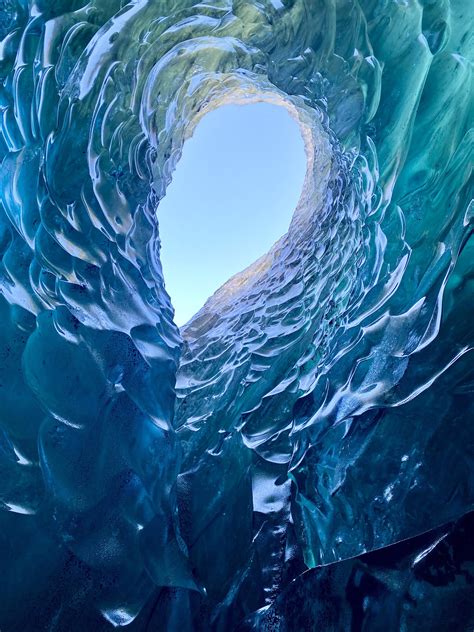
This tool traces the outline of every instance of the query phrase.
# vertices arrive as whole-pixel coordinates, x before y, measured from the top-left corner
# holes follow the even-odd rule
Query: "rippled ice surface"
[[[0,268],[0,628],[4,631],[162,630],[327,631],[471,630],[474,625],[474,505],[473,218],[473,100],[474,4],[468,0],[290,0],[138,1],[126,4],[117,0],[5,0],[0,6],[1,135]],[[300,124],[309,158],[304,190],[287,234],[262,258],[224,284],[180,333],[174,324],[171,302],[164,289],[156,214],[185,141],[203,114],[221,104],[263,100],[285,106]]]

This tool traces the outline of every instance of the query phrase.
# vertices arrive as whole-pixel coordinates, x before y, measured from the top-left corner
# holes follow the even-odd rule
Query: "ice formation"
[[[175,631],[462,631],[474,628],[474,487],[473,238],[473,95],[474,3],[467,0],[140,0],[4,0],[0,5],[1,138],[0,265],[0,630],[7,631]],[[203,114],[221,103],[261,99],[281,104],[300,122],[309,162],[304,191],[287,234],[264,257],[223,286],[180,333],[175,324],[160,265],[159,206],[184,143]]]

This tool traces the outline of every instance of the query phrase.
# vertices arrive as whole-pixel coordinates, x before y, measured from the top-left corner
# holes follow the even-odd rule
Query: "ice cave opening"
[[[222,284],[266,253],[287,230],[302,191],[307,165],[304,142],[299,124],[284,107],[267,101],[244,104],[226,104],[207,113],[198,123],[191,138],[186,141],[172,181],[158,209],[162,262],[166,287],[175,309],[175,322],[180,326],[184,325]]]

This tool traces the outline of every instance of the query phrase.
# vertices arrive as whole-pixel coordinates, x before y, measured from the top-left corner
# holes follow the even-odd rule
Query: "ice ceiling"
[[[473,103],[474,4],[469,0],[215,0],[211,2],[142,0],[128,4],[115,0],[5,0],[0,8],[1,139],[0,266],[0,627],[3,631],[108,631],[122,626],[131,631],[330,631],[469,630],[474,626],[474,432],[473,304],[474,300]],[[304,192],[287,234],[261,259],[223,286],[179,335],[163,283],[156,212],[186,139],[204,113],[220,104],[263,100],[283,105],[299,120],[309,158]]]

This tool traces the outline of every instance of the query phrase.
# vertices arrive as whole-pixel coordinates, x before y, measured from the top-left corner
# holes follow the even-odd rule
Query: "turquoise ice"
[[[4,0],[0,7],[1,200],[0,205],[0,629],[4,631],[164,630],[355,631],[469,630],[474,626],[472,529],[474,505],[473,220],[473,102],[474,4],[469,0],[137,0]],[[285,106],[302,128],[308,163],[303,193],[288,231],[266,255],[222,286],[180,333],[173,321],[172,301],[164,289],[157,215],[185,141],[204,114],[222,104],[263,101]]]

